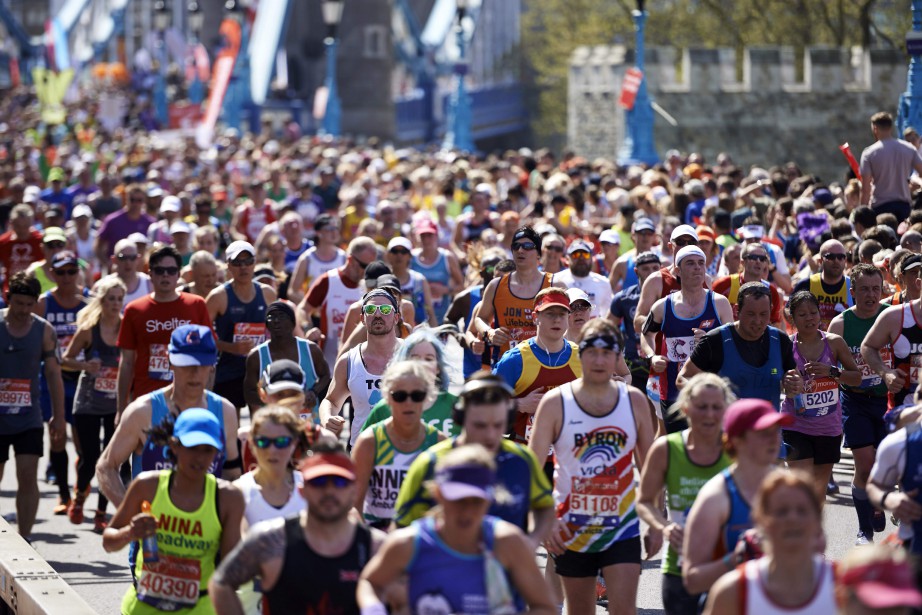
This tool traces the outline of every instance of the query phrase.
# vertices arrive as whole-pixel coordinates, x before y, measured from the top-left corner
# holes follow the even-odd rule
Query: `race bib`
[[[117,383],[118,367],[101,367],[96,376],[94,384],[94,391],[103,396],[111,398],[115,397],[117,389]]]
[[[881,377],[868,366],[862,355],[860,352],[853,352],[856,362],[862,374],[861,388],[870,388],[879,385],[882,381]],[[883,364],[889,369],[892,365],[892,355],[889,346],[880,350],[880,354]]]
[[[831,378],[817,378],[807,380],[805,384],[805,391],[803,396],[804,404],[801,415],[808,417],[819,417],[827,415],[830,411],[835,409],[839,402],[839,392],[838,383]]]
[[[666,352],[665,356],[669,362],[682,364],[688,360],[695,346],[695,336],[689,336],[687,337],[673,337],[665,339]]]
[[[614,480],[610,477],[589,478],[573,477],[571,481],[571,491],[569,497],[568,522],[584,528],[589,527],[604,529],[617,528],[620,520],[619,514],[619,507],[624,487],[620,480]]]
[[[168,381],[172,380],[172,374],[170,366],[167,345],[163,344],[150,344],[150,353],[148,369],[148,377],[153,380],[161,380]]]
[[[266,326],[261,323],[247,323],[241,322],[234,325],[233,343],[238,343],[242,341],[248,340],[252,342],[254,346],[263,343],[266,338]]]
[[[4,414],[9,415],[18,414],[29,411],[32,407],[31,390],[31,381],[27,379],[18,379],[4,378],[0,380],[0,415]]]
[[[910,356],[910,383],[917,386],[920,381],[920,368],[922,368],[922,355],[914,354]]]
[[[200,596],[201,567],[198,560],[166,555],[160,553],[158,562],[144,564],[137,584],[137,593],[139,600],[162,611],[172,611],[195,606]]]

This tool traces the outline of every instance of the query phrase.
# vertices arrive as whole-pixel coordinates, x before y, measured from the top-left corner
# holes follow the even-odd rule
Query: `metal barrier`
[[[38,553],[35,549],[18,534],[4,519],[0,518],[0,601],[0,613],[11,613],[19,615],[57,615],[63,613],[70,615],[95,615],[96,613],[60,576]]]

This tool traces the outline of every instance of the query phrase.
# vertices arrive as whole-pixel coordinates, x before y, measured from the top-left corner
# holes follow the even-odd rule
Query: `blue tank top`
[[[922,494],[922,425],[914,423],[907,426],[906,449],[906,461],[901,486],[902,492],[908,492],[914,489],[920,489],[920,494]],[[913,536],[908,547],[909,551],[916,556],[922,556],[922,520],[918,520],[912,523]],[[916,501],[922,503],[922,496],[917,494]]]
[[[72,308],[63,308],[55,298],[51,291],[47,291],[44,296],[45,302],[45,313],[44,317],[53,327],[57,335],[60,347],[63,353],[76,333],[77,329],[76,319],[78,312],[84,308],[87,303],[83,302]],[[81,293],[84,298],[89,297],[89,291],[85,287]]]
[[[141,454],[132,454],[132,479],[143,471],[173,469],[173,464],[169,457],[167,446],[159,446],[152,442],[149,435],[146,440]],[[149,394],[151,405],[151,426],[159,425],[170,412],[165,399],[163,389]],[[209,391],[205,391],[207,402],[207,409],[215,415],[221,425],[222,441],[224,434],[223,398]],[[218,454],[208,471],[220,478],[227,451],[223,451]]]
[[[448,264],[448,260],[444,251],[439,248],[439,255],[435,263],[429,266],[424,265],[418,260],[417,256],[413,256],[410,267],[412,271],[416,271],[424,276],[430,283],[435,282],[448,287],[451,281],[450,270]],[[452,297],[447,293],[438,300],[433,300],[433,306],[437,323],[442,321],[449,307]]]
[[[773,404],[777,411],[780,407],[780,387],[783,375],[779,330],[770,326],[766,329],[770,337],[768,358],[765,364],[758,366],[753,366],[743,360],[733,339],[732,331],[733,323],[729,323],[720,327],[724,357],[720,374],[729,380],[736,388],[739,398],[757,398],[766,400]]]
[[[305,393],[315,385],[318,380],[311,355],[309,345],[307,340],[295,337],[298,351],[298,363],[305,374],[305,380],[304,389]],[[264,371],[273,360],[269,348],[269,342],[267,341],[258,346],[257,349],[260,362],[260,373],[261,375]],[[315,411],[319,408],[319,398],[313,407]]]
[[[266,305],[261,288],[257,283],[253,282],[256,293],[254,300],[244,304],[233,291],[232,282],[224,283],[227,300],[226,311],[215,319],[215,329],[219,340],[226,342],[234,342],[246,338],[252,339],[257,345],[265,341],[265,325]],[[229,353],[222,352],[219,356],[216,368],[215,383],[221,383],[236,380],[242,380],[245,374],[245,357]]]
[[[721,472],[730,502],[730,513],[723,532],[725,552],[732,552],[741,537],[752,525],[750,514],[750,504],[743,498],[736,485],[730,468],[726,468]]]
[[[284,266],[285,270],[288,274],[292,273],[296,265],[298,258],[311,247],[311,243],[305,240],[302,243],[301,247],[297,250],[291,250],[286,247],[285,252]]]
[[[401,284],[401,292],[404,298],[409,300],[413,303],[414,309],[414,316],[417,325],[421,324],[428,323],[428,316],[425,309],[425,295],[423,285],[424,278],[418,277],[411,274],[409,282],[405,285]]]
[[[662,399],[670,403],[674,402],[678,396],[678,391],[676,383],[678,372],[691,355],[695,342],[693,329],[711,330],[721,325],[713,299],[714,291],[707,291],[706,301],[701,313],[689,319],[679,318],[673,310],[673,294],[666,297],[662,327],[664,351],[660,353],[667,358],[666,383],[661,389]]]
[[[463,353],[463,373],[465,380],[472,374],[481,369],[483,362],[482,355],[476,354],[465,346]],[[465,321],[466,326],[472,321],[474,309],[481,300],[483,287],[475,287],[469,292],[470,302]]]
[[[486,557],[482,554],[462,554],[448,547],[437,534],[434,517],[426,517],[412,523],[417,529],[413,557],[406,570],[409,581],[408,591],[410,611],[414,614],[433,613],[463,613],[467,615],[491,614],[486,581]],[[483,520],[482,527],[484,545],[487,550],[493,549],[495,524],[499,519],[488,515]]]
[[[625,268],[625,275],[622,284],[622,288],[627,288],[631,286],[639,284],[639,279],[634,269],[635,267],[635,254],[628,257]]]

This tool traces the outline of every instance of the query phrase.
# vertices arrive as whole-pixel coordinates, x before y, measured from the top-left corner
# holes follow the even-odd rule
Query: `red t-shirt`
[[[5,272],[3,280],[3,290],[7,291],[10,278],[16,273],[26,270],[30,264],[44,259],[42,243],[42,235],[39,231],[33,230],[26,239],[15,239],[12,230],[0,235],[0,264]]]
[[[276,221],[276,217],[270,204],[267,202],[263,206],[258,208],[252,205],[247,205],[242,208],[239,219],[238,230],[244,233],[250,243],[255,244],[260,233],[265,226]]]
[[[119,348],[137,351],[132,384],[132,399],[166,386],[173,379],[167,349],[173,330],[181,326],[192,324],[208,326],[212,325],[204,299],[196,295],[182,292],[177,300],[163,303],[155,302],[151,294],[134,300],[126,306],[117,342]]]

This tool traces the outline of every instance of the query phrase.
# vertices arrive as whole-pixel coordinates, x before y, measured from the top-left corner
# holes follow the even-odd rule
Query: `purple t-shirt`
[[[136,220],[129,218],[128,214],[124,209],[108,215],[104,220],[98,235],[99,239],[107,243],[107,253],[110,257],[114,250],[115,244],[120,240],[126,238],[133,233],[138,232],[146,235],[149,226],[156,221],[154,218],[144,213]]]
[[[811,378],[806,375],[804,367],[806,360],[800,354],[796,343],[797,333],[792,336],[794,343],[794,356],[798,370],[805,381],[805,391],[802,397],[803,407],[797,409],[793,399],[785,399],[780,410],[795,417],[795,422],[785,429],[802,433],[811,436],[838,436],[843,433],[842,420],[842,411],[838,383],[830,378]],[[824,349],[818,362],[834,366],[839,366],[824,332],[820,332],[824,342]]]

